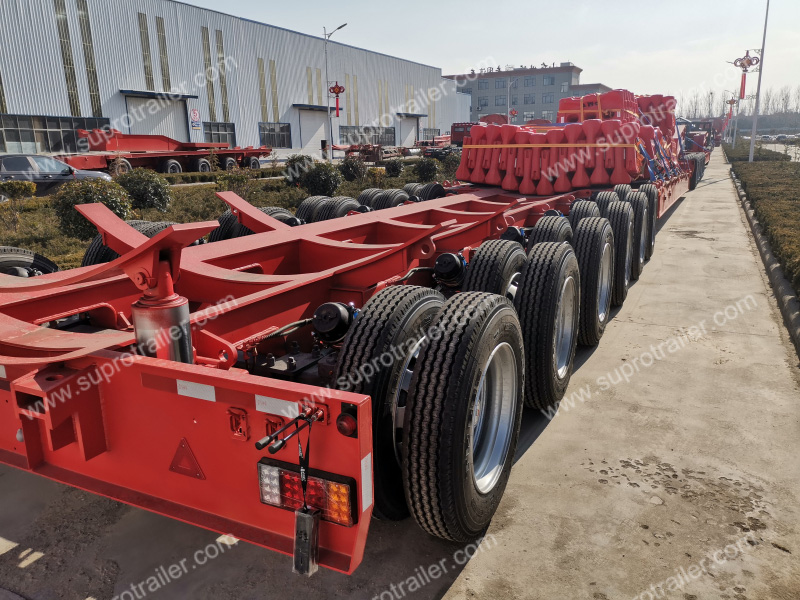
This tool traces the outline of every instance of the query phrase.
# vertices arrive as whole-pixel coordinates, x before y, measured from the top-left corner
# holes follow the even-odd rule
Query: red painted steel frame
[[[99,204],[79,209],[103,231],[104,242],[123,256],[110,263],[26,279],[0,275],[0,461],[68,484],[286,553],[292,553],[294,513],[260,503],[257,461],[266,453],[256,451],[253,442],[305,405],[322,407],[325,419],[312,427],[311,468],[353,478],[357,486],[357,522],[352,528],[322,521],[320,536],[320,564],[350,574],[361,561],[372,511],[371,412],[370,397],[248,374],[234,365],[239,351],[280,352],[286,338],[263,339],[279,327],[310,316],[325,301],[351,302],[358,307],[381,288],[399,282],[413,267],[432,266],[440,252],[468,252],[487,239],[496,238],[509,226],[532,226],[548,208],[568,213],[573,200],[590,196],[589,190],[545,198],[528,198],[494,189],[476,189],[435,200],[291,228],[267,216],[231,193],[219,194],[255,235],[187,248],[216,223],[173,225],[149,241]],[[174,275],[176,291],[190,300],[195,365],[183,364],[126,353],[134,341],[130,306],[165,267]],[[356,407],[358,418],[357,438],[340,435],[334,425],[344,402]],[[76,332],[43,326],[78,313],[90,317],[92,329]],[[660,214],[664,212],[685,188],[683,179],[661,187]],[[176,470],[169,469],[179,447],[188,446],[196,461]],[[296,444],[288,443],[274,458],[297,464]],[[232,429],[232,413],[246,413],[245,435]],[[292,338],[309,350],[308,332]]]

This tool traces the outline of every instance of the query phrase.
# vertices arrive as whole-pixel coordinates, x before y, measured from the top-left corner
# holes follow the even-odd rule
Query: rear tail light
[[[311,469],[309,473],[306,497],[307,506],[320,510],[322,519],[345,526],[352,526],[357,522],[356,483],[354,479]],[[262,503],[294,511],[303,506],[303,495],[298,465],[278,462],[264,457],[258,464],[259,471],[260,495]]]

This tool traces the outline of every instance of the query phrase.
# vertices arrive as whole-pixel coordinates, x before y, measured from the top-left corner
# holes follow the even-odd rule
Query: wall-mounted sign
[[[200,114],[199,110],[195,108],[190,110],[190,114],[191,128],[194,130],[200,130],[201,128]]]

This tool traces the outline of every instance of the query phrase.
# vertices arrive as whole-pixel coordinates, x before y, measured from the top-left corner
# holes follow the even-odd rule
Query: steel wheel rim
[[[575,334],[575,308],[576,286],[574,278],[570,276],[564,281],[557,307],[554,337],[555,341],[553,359],[558,378],[563,379],[568,371]]]
[[[628,286],[631,278],[632,266],[633,240],[634,228],[632,222],[629,222],[629,226],[628,237],[626,247],[625,270],[625,286]]]
[[[485,364],[473,403],[469,425],[469,453],[474,484],[480,493],[487,494],[495,487],[502,474],[507,459],[512,438],[519,390],[517,388],[517,363],[514,351],[506,341],[495,347]]]
[[[515,272],[511,278],[507,287],[505,291],[505,296],[513,302],[514,301],[521,282],[522,274],[519,272]]]
[[[402,435],[407,398],[416,363],[422,348],[427,339],[424,335],[415,343],[409,351],[404,360],[398,381],[398,385],[392,400],[392,414],[393,424],[392,431],[394,452],[398,465],[402,464],[401,452],[402,442]]]
[[[639,260],[640,264],[644,264],[645,260],[647,245],[647,229],[646,225],[648,222],[648,212],[646,207],[643,213],[642,224],[639,248]]]
[[[598,297],[598,317],[600,322],[606,321],[608,314],[612,292],[612,255],[610,243],[606,242],[602,252],[598,286],[599,286]]]

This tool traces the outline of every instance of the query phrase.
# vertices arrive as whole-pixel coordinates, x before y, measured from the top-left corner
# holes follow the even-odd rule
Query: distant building
[[[582,69],[569,62],[562,62],[559,66],[545,67],[509,67],[501,70],[495,69],[484,69],[478,72],[444,76],[456,81],[463,93],[470,94],[472,98],[471,111],[471,120],[476,122],[483,116],[497,113],[505,115],[507,111],[513,109],[517,111],[517,116],[511,118],[511,122],[521,124],[534,119],[545,119],[554,122],[558,108],[558,103],[561,98],[610,91],[610,87],[600,83],[588,84],[580,84],[580,76]]]

